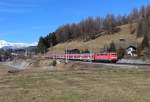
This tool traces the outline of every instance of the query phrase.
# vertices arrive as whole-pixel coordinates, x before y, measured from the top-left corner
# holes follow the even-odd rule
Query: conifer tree
[[[145,35],[141,45],[142,49],[146,48],[144,47],[149,47],[149,40],[147,36]]]
[[[109,51],[114,52],[116,52],[116,48],[114,42],[111,42],[110,44]]]
[[[37,52],[40,53],[45,53],[47,51],[47,47],[45,43],[45,39],[42,37],[40,37],[37,48]]]
[[[117,51],[118,58],[120,59],[124,57],[125,53],[125,48],[124,50],[121,46]]]

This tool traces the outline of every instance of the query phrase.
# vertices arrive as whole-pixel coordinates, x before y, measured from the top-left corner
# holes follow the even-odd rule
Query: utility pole
[[[68,63],[68,60],[67,55],[68,57],[67,50],[67,46],[66,49],[65,54],[66,52],[65,56],[66,54],[65,58],[66,56],[66,61],[64,62]]]
[[[92,64],[92,48],[90,51],[90,60]]]
[[[28,54],[28,49],[26,48],[25,55],[27,58]]]
[[[90,61],[92,64],[92,45],[90,45]]]

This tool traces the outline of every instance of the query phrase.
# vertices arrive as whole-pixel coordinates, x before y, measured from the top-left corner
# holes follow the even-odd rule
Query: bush
[[[55,60],[53,60],[52,65],[55,66],[57,65],[57,61]]]
[[[143,40],[141,44],[138,46],[137,51],[138,56],[142,56],[144,54],[140,54],[145,50],[143,49],[149,49],[150,48],[149,41],[148,37],[145,35]],[[147,52],[147,51],[146,50],[146,52]]]
[[[111,41],[109,51],[112,52],[116,52],[116,47],[113,41],[112,43]]]
[[[145,47],[149,47],[149,41],[148,36],[145,35],[141,45],[142,49],[142,51]]]
[[[120,47],[117,51],[118,57],[120,59],[124,57],[125,53],[125,49],[124,49]]]

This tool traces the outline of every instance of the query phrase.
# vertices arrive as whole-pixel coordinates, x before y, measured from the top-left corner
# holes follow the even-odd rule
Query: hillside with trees
[[[95,39],[104,35],[112,35],[120,31],[120,27],[118,26],[129,24],[129,33],[131,34],[135,34],[136,37],[142,37],[147,36],[147,40],[149,41],[150,37],[150,28],[149,30],[150,24],[150,5],[146,6],[143,6],[139,9],[134,8],[129,15],[125,16],[126,15],[120,16],[122,15],[115,16],[112,14],[108,14],[107,16],[103,17],[89,17],[83,20],[78,23],[68,24],[63,25],[56,29],[56,31],[52,33],[50,33],[45,37],[41,37],[39,40],[38,46],[37,47],[37,51],[41,53],[44,53],[49,50],[47,49],[61,43],[70,42],[76,40],[87,42],[91,40]],[[136,23],[136,27],[135,25]],[[140,44],[139,46],[141,46]],[[148,44],[147,46],[149,46]]]

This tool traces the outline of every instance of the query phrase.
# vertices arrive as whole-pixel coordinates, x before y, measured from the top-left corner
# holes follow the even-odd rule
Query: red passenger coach
[[[65,58],[67,59],[74,60],[82,60],[86,61],[90,60],[94,60],[94,54],[65,54]]]

